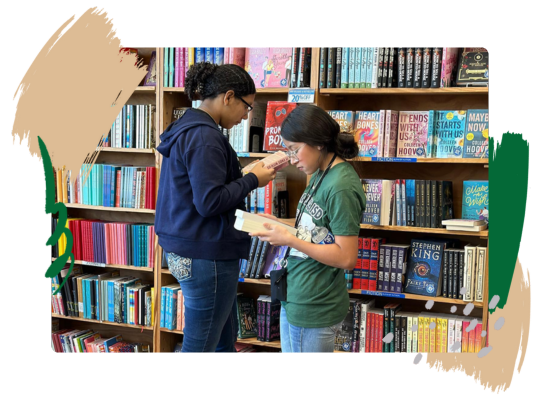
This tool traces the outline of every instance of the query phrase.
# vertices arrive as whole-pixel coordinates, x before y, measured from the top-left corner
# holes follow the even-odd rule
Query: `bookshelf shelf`
[[[456,231],[452,231],[444,229],[426,228],[414,227],[392,226],[379,226],[375,225],[361,224],[361,229],[371,230],[386,231],[401,232],[420,233],[437,234],[450,235],[467,236],[478,237],[482,238],[487,239],[489,235],[489,230],[485,230],[480,232]]]
[[[184,93],[185,89],[184,87],[163,87],[162,90],[165,93]]]
[[[425,89],[395,88],[387,88],[365,89],[320,89],[319,92],[322,95],[474,95],[483,94],[488,95],[488,88],[484,87],[466,88],[451,87],[447,88]]]
[[[104,211],[125,212],[135,213],[150,214],[155,214],[155,210],[149,209],[138,209],[128,208],[114,207],[92,206],[87,205],[72,203],[64,203],[67,208],[81,209],[94,210]]]
[[[393,158],[384,158],[380,159],[367,157],[357,157],[347,161],[374,162],[396,163],[405,164],[425,163],[440,164],[470,164],[489,165],[489,159],[454,159],[434,158],[402,159],[404,161],[400,161],[400,159]]]
[[[153,327],[149,327],[145,326],[135,325],[119,323],[114,323],[106,321],[101,321],[90,319],[76,317],[72,317],[60,315],[52,313],[52,318],[58,318],[70,320],[86,322],[106,325],[110,325],[120,327],[136,329],[138,330],[153,331]]]
[[[136,153],[151,154],[155,153],[155,149],[142,149],[122,148],[103,147],[98,150],[101,152],[105,152],[126,153]]]
[[[281,349],[281,345],[280,341],[276,341],[268,342],[260,341],[255,338],[250,338],[242,339],[238,338],[237,342],[240,343],[244,344],[261,346],[275,348],[277,349]]]
[[[154,92],[156,91],[156,87],[154,86],[138,86],[135,90],[135,92]]]
[[[154,272],[154,268],[142,267],[130,266],[111,264],[102,264],[89,262],[81,260],[76,260],[75,259],[74,264],[90,266],[94,266],[102,268],[112,268],[126,270],[130,270],[146,272]],[[53,256],[52,261],[53,261],[57,260]]]

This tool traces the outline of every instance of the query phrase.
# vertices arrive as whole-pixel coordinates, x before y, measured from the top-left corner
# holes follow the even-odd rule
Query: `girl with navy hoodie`
[[[248,113],[252,110],[256,91],[253,80],[243,68],[232,64],[218,66],[210,63],[198,63],[191,67],[186,75],[185,91],[190,100],[203,100],[199,109],[189,109],[163,132],[157,150],[163,157],[156,208],[155,227],[159,243],[165,252],[170,271],[181,285],[185,308],[185,325],[182,352],[233,352],[237,334],[236,305],[239,260],[248,256],[250,239],[248,234],[234,229],[235,209],[245,210],[244,200],[250,191],[265,186],[275,177],[274,169],[266,169],[260,162],[244,177],[236,153],[218,127],[230,129],[248,117]]]

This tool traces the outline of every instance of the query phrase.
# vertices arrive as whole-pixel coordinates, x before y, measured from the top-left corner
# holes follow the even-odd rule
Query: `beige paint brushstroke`
[[[146,73],[146,66],[136,65],[136,56],[132,55],[119,54],[120,40],[116,38],[112,23],[105,12],[92,7],[68,28],[75,18],[71,17],[52,36],[39,53],[22,80],[15,94],[20,93],[12,135],[14,139],[17,134],[21,142],[27,135],[30,153],[40,155],[37,136],[41,137],[47,147],[55,168],[65,166],[66,170],[79,171],[83,162],[89,155],[89,150],[96,148],[102,136],[106,134],[125,103]]]
[[[521,264],[518,258],[507,302],[503,310],[497,309],[489,318],[489,344],[492,348],[491,352],[482,358],[478,358],[477,354],[448,353],[444,354],[428,354],[427,363],[432,367],[445,371],[453,370],[462,371],[479,381],[484,387],[489,388],[494,392],[504,391],[510,386],[520,349],[521,355],[518,367],[518,373],[522,367],[527,348],[529,334],[531,301],[530,276],[525,280]],[[494,324],[500,317],[504,317],[505,321],[504,326],[498,331],[494,329]]]

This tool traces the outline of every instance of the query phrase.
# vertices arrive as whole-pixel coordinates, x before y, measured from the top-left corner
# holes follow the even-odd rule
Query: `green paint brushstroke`
[[[490,204],[489,209],[490,218],[489,223],[489,301],[495,295],[501,296],[497,306],[490,313],[494,312],[496,308],[502,309],[506,304],[513,276],[522,235],[526,206],[528,182],[529,158],[529,143],[522,138],[522,134],[505,133],[494,152],[494,138],[489,138],[489,193]]]
[[[52,263],[47,270],[45,276],[47,278],[52,278],[58,275],[68,261],[71,260],[69,270],[67,276],[70,276],[74,263],[74,257],[72,253],[73,241],[73,237],[69,229],[65,226],[67,221],[67,209],[64,203],[55,203],[54,172],[49,154],[45,144],[38,135],[38,140],[41,156],[43,161],[46,185],[45,204],[45,210],[47,214],[54,214],[58,213],[58,221],[56,229],[48,240],[46,244],[51,246],[58,242],[64,233],[66,237],[66,251]],[[65,281],[64,279],[53,294],[56,295],[64,285]]]

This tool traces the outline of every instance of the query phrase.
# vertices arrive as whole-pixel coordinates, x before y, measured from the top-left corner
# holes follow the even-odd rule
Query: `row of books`
[[[74,266],[72,272],[68,277],[69,268],[65,267],[58,276],[52,278],[52,292],[54,293],[64,280],[64,285],[56,295],[52,294],[52,310],[55,314],[94,320],[128,324],[133,325],[152,326],[153,322],[152,316],[154,299],[152,286],[146,284],[142,284],[140,279],[129,276],[120,276],[120,271],[115,270],[98,274],[84,273],[81,266]]]
[[[268,278],[271,270],[279,269],[279,262],[284,257],[286,250],[286,246],[273,246],[268,242],[260,241],[257,236],[251,238],[250,250],[248,259],[242,260],[240,262],[240,278],[246,278],[255,279]]]
[[[167,286],[162,286],[161,293],[161,303],[160,326],[167,329],[183,331],[185,324],[184,314],[185,310],[183,295],[179,284],[175,283]]]
[[[392,353],[404,352],[411,353],[478,353],[481,348],[482,337],[488,333],[482,331],[482,318],[462,317],[450,314],[442,314],[423,312],[407,312],[401,311],[401,305],[393,303],[387,304],[382,308],[375,308],[375,300],[350,299],[348,314],[343,322],[341,331],[336,335],[334,349],[338,351]],[[394,334],[391,340],[382,340],[390,333]],[[488,342],[486,337],[486,348]]]
[[[102,147],[113,148],[129,148],[146,149],[155,148],[155,115],[156,109],[155,105],[148,104],[144,105],[125,105],[113,123],[108,134],[103,140]]]
[[[240,292],[237,296],[237,314],[239,325],[238,338],[248,338],[255,337],[260,341],[268,342],[280,339],[280,317],[281,303],[278,301],[272,301],[270,296],[264,295],[259,296],[255,303],[255,299],[242,295]]]
[[[451,110],[405,111],[384,110],[376,111],[359,111],[329,110],[328,112],[340,125],[342,130],[354,134],[359,147],[359,157],[395,157],[418,158],[487,158],[489,147],[489,117],[488,110]]]
[[[56,173],[56,183],[57,199],[65,203],[109,207],[133,208],[138,209],[155,209],[156,195],[156,167],[138,167],[102,164],[84,164],[76,178],[72,179],[71,172],[60,168]]]
[[[428,228],[443,228],[445,220],[450,220],[454,219],[453,203],[453,182],[447,181],[400,179],[395,180],[375,179],[363,179],[362,183],[366,199],[366,208],[362,217],[362,224],[389,226],[410,226]],[[487,229],[487,224],[471,224],[467,227],[463,220],[482,220],[488,223],[489,217],[489,181],[463,181],[462,214],[462,224],[448,221],[446,225],[446,230],[463,230],[476,232]]]
[[[60,353],[123,353],[150,352],[150,345],[146,345],[141,343],[131,343],[124,341],[121,335],[117,335],[111,338],[103,338],[100,333],[90,329],[83,330],[75,329],[63,329],[61,330],[56,330],[52,332],[52,347],[55,352]]]
[[[218,65],[229,64],[235,64],[245,69],[246,48],[198,48],[176,47],[168,47],[164,48],[163,87],[184,87],[186,74],[189,69],[194,63],[207,62]]]
[[[246,208],[250,213],[268,214],[273,215],[279,218],[288,218],[288,204],[287,177],[284,171],[278,171],[274,180],[270,181],[265,187],[258,188],[249,193],[246,199]]]
[[[111,222],[73,218],[68,218],[66,224],[73,236],[73,243],[72,252],[76,260],[81,260],[84,264],[100,266],[113,265],[119,265],[154,268],[155,244],[155,225]],[[63,234],[58,243],[52,247],[52,257],[59,257],[66,252],[66,238]],[[56,228],[58,219],[52,218],[52,233]]]

